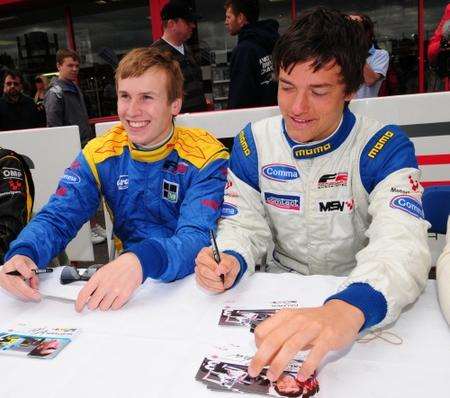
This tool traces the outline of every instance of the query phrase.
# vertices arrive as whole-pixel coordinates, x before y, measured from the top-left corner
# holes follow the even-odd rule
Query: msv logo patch
[[[300,202],[300,196],[290,195],[284,195],[267,192],[264,192],[265,202],[269,205],[277,208],[283,210],[297,212],[301,211]]]
[[[74,184],[78,184],[81,180],[81,179],[77,174],[70,170],[66,170],[66,171],[62,179],[69,183]]]
[[[284,182],[300,178],[297,170],[294,166],[283,164],[273,163],[275,164],[269,164],[262,167],[262,174],[267,178],[272,180]]]
[[[410,196],[405,195],[401,195],[393,198],[390,203],[390,207],[401,210],[417,218],[424,218],[424,214],[422,206],[420,202]]]
[[[238,214],[238,210],[236,206],[226,202],[224,202],[222,206],[221,215],[221,217],[225,217],[223,218],[234,216]]]

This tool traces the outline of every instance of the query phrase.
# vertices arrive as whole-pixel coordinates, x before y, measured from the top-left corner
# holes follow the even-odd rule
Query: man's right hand
[[[37,268],[36,264],[27,256],[19,255],[15,255],[4,264],[0,272],[0,287],[1,287],[18,298],[28,301],[28,300],[39,301],[41,298],[38,288],[39,280],[37,275],[32,270]],[[22,277],[9,275],[6,272],[17,271],[21,273]]]
[[[220,293],[228,289],[233,285],[240,270],[240,265],[238,261],[234,256],[221,252],[220,255],[221,260],[219,264],[216,263],[214,259],[212,249],[209,247],[204,247],[199,253],[195,261],[196,265],[195,269],[196,279],[197,283],[202,287],[212,292]],[[220,274],[224,275],[224,283],[221,282]]]

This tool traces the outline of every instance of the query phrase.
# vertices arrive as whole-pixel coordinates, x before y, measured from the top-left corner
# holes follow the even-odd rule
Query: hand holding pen
[[[41,296],[38,290],[39,282],[38,273],[50,271],[38,270],[37,266],[29,257],[21,255],[13,255],[3,266],[0,272],[0,286],[11,294],[21,299],[37,301],[41,299]],[[13,276],[15,275],[20,277]]]
[[[196,264],[195,271],[196,279],[199,286],[211,292],[220,293],[232,287],[240,270],[240,265],[237,259],[232,255],[223,252],[219,252],[214,234],[212,231],[210,231],[211,247],[206,247],[201,250],[197,256],[195,263]]]

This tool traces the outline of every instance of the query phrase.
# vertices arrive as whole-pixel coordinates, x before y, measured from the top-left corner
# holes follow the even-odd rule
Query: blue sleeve
[[[398,126],[392,125],[388,125],[374,134],[363,149],[360,160],[360,173],[362,182],[364,187],[369,194],[372,192],[376,185],[389,175],[403,168],[418,168],[417,161],[415,155],[414,146],[407,136]]]
[[[209,163],[197,172],[183,200],[177,225],[174,235],[168,238],[150,238],[130,246],[127,251],[132,252],[138,257],[142,266],[144,279],[149,277],[167,282],[182,278],[192,273],[194,269],[194,261],[199,251],[204,247],[209,245],[209,229],[216,229],[216,225],[220,212],[226,180],[226,172],[229,160],[220,158]]]
[[[383,294],[376,290],[366,283],[361,283],[353,283],[342,291],[328,298],[325,302],[336,299],[337,300],[341,300],[358,308],[364,313],[365,321],[361,329],[363,330],[379,323],[384,319],[387,313],[387,302]]]
[[[258,160],[258,156],[252,132],[251,123],[248,123],[245,127],[234,139],[233,147],[230,160],[230,169],[239,179],[259,192],[259,181]]]
[[[247,264],[243,256],[240,254],[232,250],[225,250],[224,252],[228,254],[232,255],[238,260],[240,267],[240,268],[239,272],[232,286],[230,287],[232,288],[237,285],[247,269]]]
[[[5,257],[5,261],[17,254],[27,255],[41,268],[45,267],[53,257],[60,253],[75,236],[83,224],[90,219],[99,206],[100,194],[93,174],[82,153],[80,153],[77,158],[65,172],[59,183],[57,190],[51,197],[49,201],[22,231],[15,241],[11,243],[10,248]]]

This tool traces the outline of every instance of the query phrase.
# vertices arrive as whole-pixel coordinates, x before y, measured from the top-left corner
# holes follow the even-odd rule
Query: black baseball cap
[[[176,0],[174,1],[170,1],[164,5],[161,11],[161,18],[164,22],[170,19],[176,19],[180,18],[185,20],[189,22],[195,22],[200,18],[193,11],[191,7],[183,1]]]

